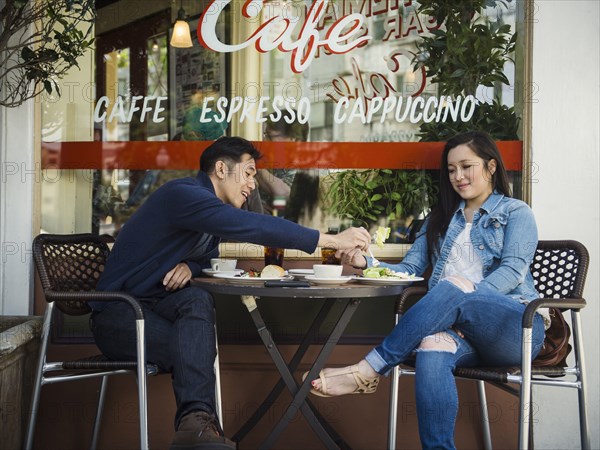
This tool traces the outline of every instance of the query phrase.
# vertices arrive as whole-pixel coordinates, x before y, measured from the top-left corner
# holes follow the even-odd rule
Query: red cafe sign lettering
[[[254,44],[257,51],[265,53],[277,48],[283,52],[292,52],[291,69],[296,73],[301,73],[309,66],[319,49],[323,48],[327,53],[341,54],[346,53],[366,43],[372,37],[361,35],[365,17],[359,13],[351,13],[338,19],[328,27],[324,38],[320,38],[319,23],[326,10],[328,0],[315,0],[307,11],[306,18],[301,26],[297,39],[292,36],[298,23],[293,23],[288,17],[274,16],[261,25],[256,31],[243,42],[236,44],[228,44],[221,42],[217,36],[216,29],[218,19],[223,10],[232,1],[228,0],[213,0],[207,7],[198,23],[197,34],[200,44],[206,48],[223,53],[236,52]],[[260,0],[248,0],[243,4],[241,13],[245,17],[251,19],[256,17],[264,7],[264,2]],[[273,30],[280,28],[283,23],[283,31],[274,38],[270,36]]]

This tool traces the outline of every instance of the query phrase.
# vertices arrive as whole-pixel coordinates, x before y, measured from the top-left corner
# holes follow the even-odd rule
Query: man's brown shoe
[[[228,439],[221,434],[215,417],[203,411],[193,411],[182,418],[178,427],[171,445],[170,450],[235,450],[236,446],[234,442]]]

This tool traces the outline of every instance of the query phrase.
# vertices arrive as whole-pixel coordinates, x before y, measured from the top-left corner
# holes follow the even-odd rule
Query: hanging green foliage
[[[422,41],[418,44],[419,50],[413,61],[415,68],[425,67],[427,76],[434,82],[441,86],[445,95],[474,95],[479,85],[491,87],[497,83],[510,84],[504,73],[504,68],[507,61],[512,61],[511,55],[514,51],[517,33],[512,34],[510,25],[496,22],[479,23],[475,22],[459,22],[452,20],[446,20],[446,26],[432,31],[432,36],[424,37]]]
[[[8,0],[0,10],[0,106],[15,107],[43,92],[60,94],[59,80],[73,67],[78,67],[78,60],[92,44],[94,40],[91,36],[95,19],[94,0],[38,0],[34,1],[16,0]]]
[[[457,122],[449,121],[443,124],[433,122],[421,124],[418,135],[421,141],[434,142],[441,141],[445,141],[458,134],[473,130],[482,130],[487,132],[497,140],[518,140],[518,130],[520,121],[516,114],[514,107],[508,107],[495,100],[491,103],[484,103],[478,104],[475,108],[474,114],[469,122],[455,121]]]
[[[485,15],[485,7],[507,7],[507,1],[495,0],[422,0],[418,9],[419,13],[434,17],[439,26],[430,36],[424,37],[418,45],[419,50],[412,62],[415,69],[423,67],[432,82],[437,83],[439,92],[444,95],[457,96],[475,95],[478,86],[492,87],[510,83],[504,72],[506,63],[512,61],[518,35],[512,31],[510,25],[503,23],[501,12],[493,21]],[[457,134],[474,129],[484,130],[497,140],[518,140],[519,119],[514,108],[502,105],[498,98],[488,102],[481,102],[476,106],[473,117],[468,123],[451,121],[435,123],[425,123],[420,126],[419,138],[423,141],[445,141]]]

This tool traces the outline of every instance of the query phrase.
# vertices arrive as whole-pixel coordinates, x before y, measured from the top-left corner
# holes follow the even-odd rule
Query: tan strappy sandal
[[[319,376],[322,385],[321,390],[311,389],[312,394],[323,397],[332,397],[333,395],[328,394],[327,379],[330,379],[334,377],[344,376],[350,374],[352,375],[357,385],[356,389],[348,394],[370,394],[376,391],[379,381],[379,376],[371,378],[366,378],[359,373],[358,365],[355,365],[342,368],[330,368],[326,375],[323,370],[320,371]],[[304,381],[309,372],[306,372],[302,378]],[[346,394],[339,394],[342,395],[348,395]]]

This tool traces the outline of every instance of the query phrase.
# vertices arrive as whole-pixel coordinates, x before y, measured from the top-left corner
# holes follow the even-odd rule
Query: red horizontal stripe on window
[[[340,168],[438,169],[444,142],[391,142],[379,143],[357,142],[274,142],[260,141],[253,143],[265,156],[257,163],[260,168],[342,169]],[[48,169],[198,169],[201,152],[213,141],[124,141],[122,142],[42,142],[42,169]],[[518,171],[522,170],[522,141],[499,141],[498,145],[508,170]]]

